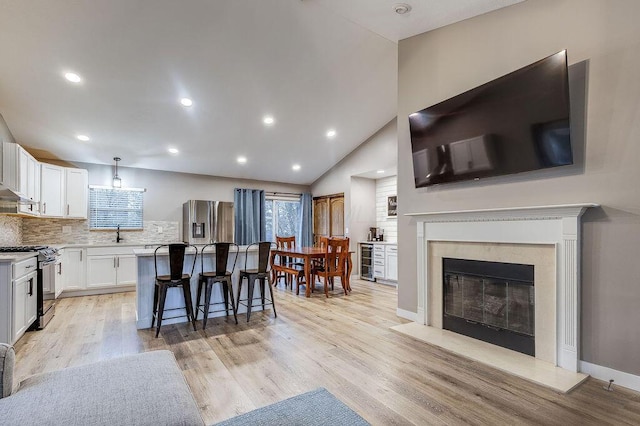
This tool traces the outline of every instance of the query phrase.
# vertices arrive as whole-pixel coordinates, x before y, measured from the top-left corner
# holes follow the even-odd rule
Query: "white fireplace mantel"
[[[593,203],[576,204],[436,212],[404,214],[417,221],[417,322],[428,325],[428,295],[430,286],[428,269],[429,241],[446,241],[527,244],[553,244],[556,248],[556,319],[556,365],[577,373],[579,364],[580,304],[580,218],[587,208],[600,206]]]

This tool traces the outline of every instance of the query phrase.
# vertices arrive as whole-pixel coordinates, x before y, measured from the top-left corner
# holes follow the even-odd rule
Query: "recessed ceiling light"
[[[377,172],[375,173],[381,174],[385,172],[384,170],[377,170]]]
[[[178,154],[179,152],[179,150],[175,148],[169,148],[168,151],[170,154]]]
[[[243,156],[239,156],[237,159],[237,161],[239,164],[243,164],[247,163],[247,158]]]
[[[65,79],[69,81],[70,82],[77,83],[81,82],[82,79],[81,78],[78,74],[72,72],[68,72],[64,74]]]
[[[336,135],[337,134],[335,130],[333,129],[331,129],[327,131],[326,136],[329,138],[334,138]]]
[[[292,170],[297,171],[299,171],[301,168],[302,167],[298,164],[294,164],[292,167]]]
[[[394,6],[394,10],[396,13],[401,15],[409,13],[412,9],[411,5],[404,3],[399,3]]]
[[[193,101],[189,98],[181,98],[180,101],[181,104],[186,107],[189,107],[193,105]]]
[[[265,116],[263,119],[263,123],[266,125],[273,125],[275,121],[273,117],[271,116]]]
[[[89,141],[90,139],[89,137],[85,135],[80,134],[76,136],[78,140],[85,142]]]

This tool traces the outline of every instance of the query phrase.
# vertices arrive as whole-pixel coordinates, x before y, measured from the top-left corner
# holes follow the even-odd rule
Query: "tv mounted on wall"
[[[416,188],[458,181],[472,180],[573,164],[570,134],[570,114],[567,58],[566,51],[561,51],[537,62],[444,101],[414,113],[409,116],[415,183]]]

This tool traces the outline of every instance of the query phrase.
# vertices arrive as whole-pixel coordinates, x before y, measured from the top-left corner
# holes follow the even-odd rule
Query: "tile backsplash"
[[[22,218],[20,232],[23,244],[29,245],[36,244],[99,244],[116,243],[116,230],[102,231],[89,230],[89,220],[26,218]],[[133,243],[148,244],[161,244],[181,241],[179,222],[167,221],[144,221],[144,230],[137,230],[133,231],[123,230],[119,233],[123,242],[129,244]],[[157,232],[161,227],[162,233]]]
[[[18,217],[11,216],[5,215],[0,215],[0,246],[14,246],[22,244],[22,218]]]
[[[376,226],[382,229],[385,241],[392,242],[397,242],[397,216],[393,217],[388,216],[387,204],[388,202],[388,197],[397,195],[397,175],[376,180]]]

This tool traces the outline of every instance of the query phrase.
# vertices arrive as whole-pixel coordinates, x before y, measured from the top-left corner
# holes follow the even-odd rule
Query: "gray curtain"
[[[265,207],[265,194],[263,190],[243,189],[236,188],[234,192],[235,228],[235,242],[240,245],[246,245],[265,240],[266,236]]]
[[[300,246],[305,247],[313,245],[313,226],[312,203],[312,195],[309,193],[303,193],[301,197],[301,217]]]

